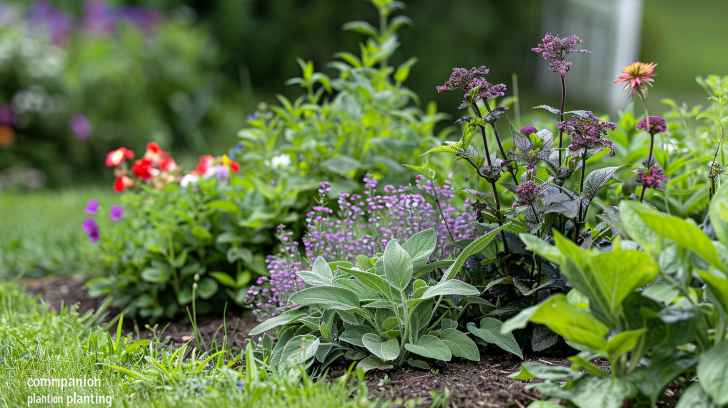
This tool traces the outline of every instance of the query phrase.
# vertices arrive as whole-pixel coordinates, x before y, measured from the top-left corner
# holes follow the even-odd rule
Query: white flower
[[[271,161],[271,167],[274,168],[281,168],[288,167],[291,163],[291,161],[290,156],[286,155],[287,154],[284,154],[273,157]]]
[[[181,187],[186,188],[192,184],[196,184],[199,180],[199,176],[195,174],[186,174],[180,181],[180,183]]]

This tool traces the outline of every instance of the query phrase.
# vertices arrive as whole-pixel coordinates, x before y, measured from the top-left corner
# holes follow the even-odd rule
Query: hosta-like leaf
[[[578,408],[592,408],[596,407],[605,408],[622,408],[625,401],[633,397],[637,394],[637,390],[635,386],[624,379],[620,378],[604,377],[585,377],[576,382],[573,388],[569,390],[570,399]]]
[[[394,338],[387,340],[382,339],[381,337],[374,333],[365,333],[362,338],[362,343],[365,348],[381,360],[384,361],[388,361],[395,360],[399,355],[400,351],[399,344],[396,338]]]
[[[440,281],[435,285],[427,289],[421,297],[423,299],[427,299],[439,296],[453,295],[468,296],[476,296],[480,294],[479,290],[475,287],[462,281],[454,279],[448,279],[450,280]]]
[[[298,276],[309,286],[331,286],[333,283],[333,273],[328,263],[323,258],[319,256],[315,260],[312,266],[312,271],[304,271],[298,272]]]
[[[249,332],[249,336],[255,336],[263,333],[270,330],[287,324],[291,322],[295,321],[304,316],[308,314],[304,310],[295,310],[287,311],[279,315],[272,318],[266,320],[262,322],[256,326]]]
[[[404,290],[408,286],[413,274],[413,264],[412,259],[408,253],[400,246],[396,240],[393,239],[388,242],[383,255],[383,261],[384,273],[387,280],[391,285],[400,290]]]
[[[350,290],[342,288],[330,286],[321,286],[317,287],[306,288],[293,294],[290,299],[293,304],[303,305],[322,306],[327,308],[339,310],[350,310],[359,307],[359,300],[357,294]]]
[[[607,326],[597,319],[590,313],[568,303],[565,295],[558,294],[550,297],[540,304],[526,309],[504,323],[501,329],[501,333],[509,333],[514,330],[524,328],[529,321],[545,325],[568,341],[589,347],[596,351],[603,351],[606,346],[605,338],[609,330]]]
[[[545,241],[531,234],[522,233],[518,235],[526,246],[528,250],[532,251],[545,259],[558,264],[562,261],[562,256],[559,250],[554,246],[549,244]]]
[[[361,360],[357,364],[357,368],[362,369],[365,373],[372,370],[387,370],[393,368],[392,364],[388,364],[376,357],[376,356],[371,355]]]
[[[607,167],[594,170],[587,176],[584,183],[583,196],[588,200],[592,200],[599,192],[613,177],[615,173],[619,168],[618,165],[614,167]]]
[[[701,386],[717,405],[721,406],[728,403],[728,340],[723,340],[701,355],[697,370],[698,378]]]
[[[647,329],[643,329],[623,331],[609,338],[606,345],[606,350],[613,362],[614,361],[623,355],[633,350],[637,346],[640,339],[645,333]]]
[[[435,249],[437,244],[437,236],[434,228],[429,228],[412,235],[407,241],[402,244],[402,248],[411,256],[413,264],[424,264]]]
[[[660,241],[656,233],[646,225],[637,210],[643,205],[633,201],[622,201],[619,205],[619,213],[622,226],[631,239],[639,244],[645,251],[652,252],[656,248]]]
[[[352,276],[363,285],[374,290],[384,297],[390,300],[393,296],[397,296],[395,289],[382,277],[374,273],[362,271],[354,268],[341,268],[339,269]]]
[[[719,406],[712,401],[710,397],[701,386],[699,383],[694,383],[682,394],[676,408],[719,408]]]
[[[462,358],[478,362],[480,359],[480,355],[476,343],[465,334],[453,328],[448,328],[441,331],[439,337],[450,349],[453,356]]]
[[[722,276],[719,276],[709,272],[703,271],[699,271],[698,273],[700,277],[710,289],[724,315],[728,317],[728,279]]]
[[[405,343],[405,349],[414,354],[424,357],[444,361],[450,361],[452,358],[452,353],[446,343],[434,336],[430,335],[425,335],[420,337],[415,344],[409,343]]]
[[[501,331],[503,323],[497,319],[491,318],[483,318],[480,322],[480,327],[476,326],[473,322],[467,324],[468,331],[477,337],[489,344],[493,344],[502,349],[515,355],[522,359],[523,355],[521,350],[512,333],[508,332],[504,334]]]
[[[319,339],[315,336],[309,334],[307,335],[299,335],[292,338],[288,341],[283,349],[281,356],[281,362],[284,362],[286,365],[291,367],[303,364],[314,358],[320,344]]]

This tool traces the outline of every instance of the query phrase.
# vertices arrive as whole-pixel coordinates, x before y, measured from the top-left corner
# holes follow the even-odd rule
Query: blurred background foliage
[[[4,0],[0,8],[0,187],[20,182],[27,185],[60,185],[103,177],[101,156],[106,150],[123,144],[138,149],[145,140],[155,139],[179,155],[223,151],[235,143],[236,134],[259,101],[272,102],[276,94],[293,95],[297,91],[284,82],[298,73],[297,57],[313,61],[318,70],[331,71],[324,65],[337,51],[356,48],[358,35],[340,31],[344,22],[359,19],[376,22],[376,14],[365,1],[297,0]],[[541,18],[545,7],[558,7],[559,1],[524,0],[509,2],[490,0],[445,2],[436,0],[408,0],[406,13],[414,24],[401,32],[401,49],[393,63],[398,64],[413,56],[419,58],[406,84],[425,102],[435,99],[434,85],[443,82],[452,66],[487,65],[493,69],[492,79],[512,85],[512,74],[517,74],[523,113],[536,103],[556,103],[557,95],[540,95],[536,84],[538,61],[530,51],[544,29]],[[717,16],[728,15],[728,4],[723,0],[703,0],[699,6],[677,0],[645,0],[642,20],[640,58],[658,62],[658,83],[649,102],[661,111],[660,99],[669,96],[679,102],[698,103],[704,95],[694,77],[728,72],[728,57],[723,48],[728,29]],[[441,110],[456,115],[457,97],[443,94],[436,99]]]

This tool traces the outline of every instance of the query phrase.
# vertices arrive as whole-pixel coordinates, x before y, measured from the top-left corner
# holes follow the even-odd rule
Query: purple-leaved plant
[[[307,214],[306,223],[307,231],[302,240],[304,255],[300,253],[299,244],[292,240],[292,234],[279,227],[280,248],[277,254],[269,256],[266,261],[270,277],[260,277],[248,291],[246,302],[252,306],[256,315],[260,319],[277,314],[287,307],[288,296],[303,287],[303,282],[296,273],[310,267],[310,262],[320,255],[328,261],[339,260],[355,261],[358,256],[372,256],[383,251],[389,241],[393,238],[403,242],[412,235],[426,229],[435,228],[438,239],[438,245],[433,257],[439,259],[455,255],[454,241],[475,239],[479,230],[474,212],[459,209],[453,204],[454,192],[448,184],[439,187],[419,176],[414,186],[384,186],[381,191],[377,191],[378,183],[370,177],[364,177],[364,194],[341,193],[338,198],[335,211],[326,201],[330,191],[330,185],[324,181],[319,188],[320,200]],[[434,205],[426,198],[433,197]],[[464,207],[469,209],[470,203],[466,202]]]

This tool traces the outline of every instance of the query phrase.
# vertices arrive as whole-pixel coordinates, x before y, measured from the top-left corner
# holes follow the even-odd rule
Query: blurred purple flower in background
[[[0,104],[0,125],[13,126],[15,119],[12,107],[7,104]]]
[[[99,228],[96,222],[92,219],[86,219],[83,223],[83,228],[89,239],[94,244],[98,242],[100,238]]]
[[[99,203],[96,199],[92,199],[87,202],[87,204],[85,208],[85,212],[89,214],[94,215],[96,214],[99,208]]]
[[[92,129],[89,121],[84,114],[75,114],[72,118],[70,122],[70,127],[76,137],[80,140],[87,140],[90,138]]]
[[[72,22],[70,17],[62,11],[52,5],[46,0],[41,0],[34,3],[28,10],[28,20],[31,25],[45,28],[49,33],[54,45],[61,46],[66,44],[72,32]]]
[[[113,222],[115,222],[119,221],[123,217],[124,211],[123,207],[119,205],[112,205],[110,211],[110,217]]]
[[[546,33],[537,46],[531,49],[535,53],[539,54],[549,65],[550,69],[554,72],[564,76],[569,72],[574,64],[566,59],[568,54],[581,53],[589,53],[589,50],[580,47],[583,42],[581,38],[575,35],[571,35],[561,38],[557,35]]]
[[[116,19],[112,9],[102,0],[90,0],[85,2],[84,8],[83,25],[84,29],[89,32],[99,34],[109,34],[114,32],[116,27]]]

